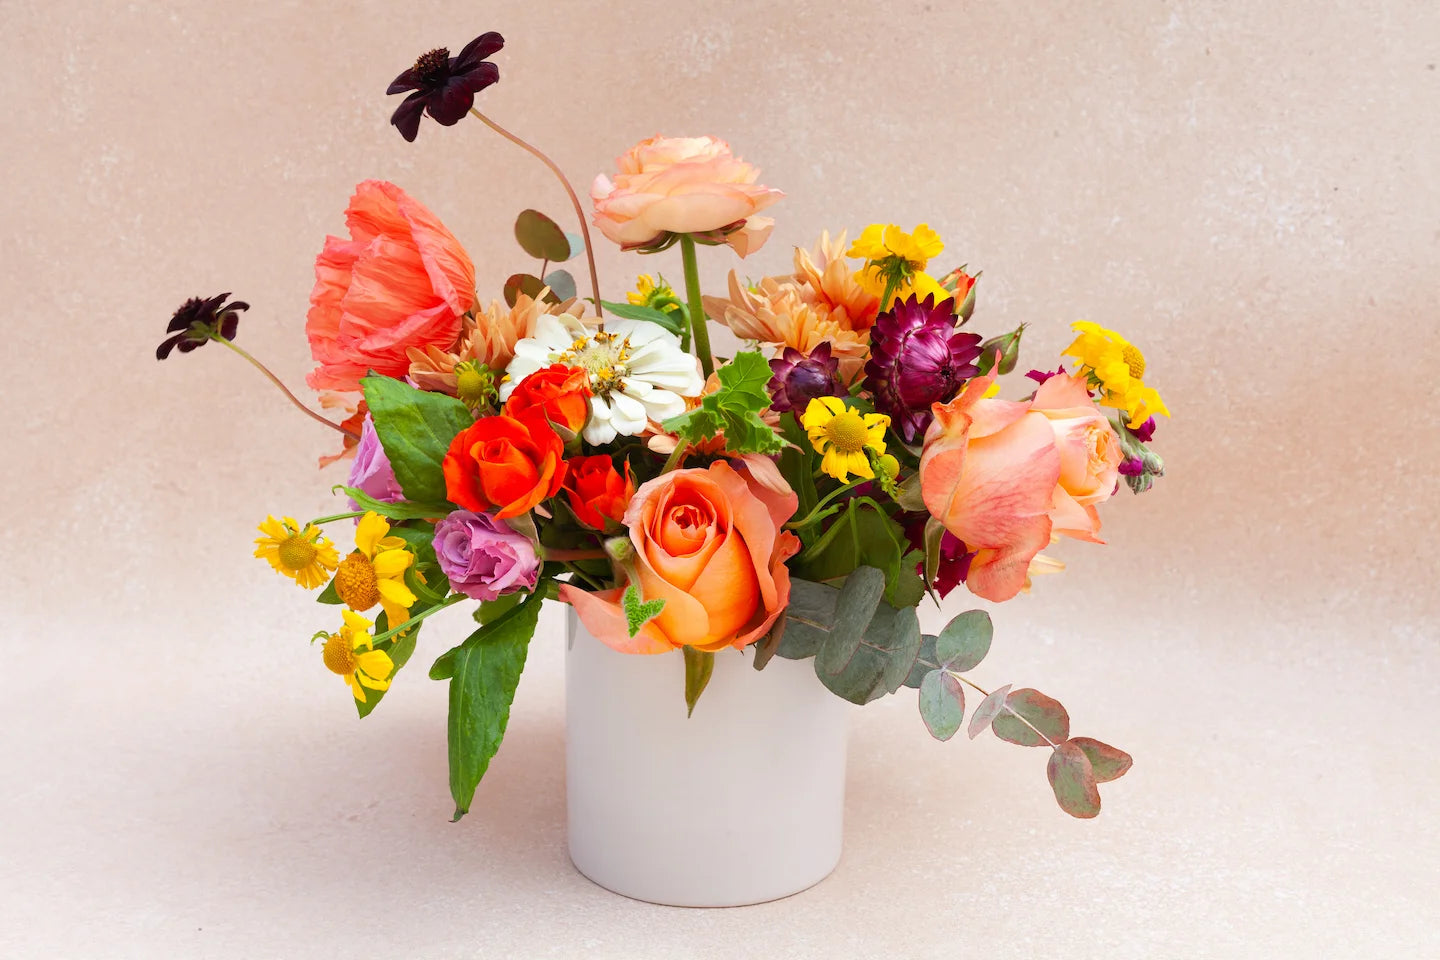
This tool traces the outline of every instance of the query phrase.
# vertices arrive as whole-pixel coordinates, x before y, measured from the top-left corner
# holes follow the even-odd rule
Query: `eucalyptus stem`
[[[213,339],[229,348],[248,361],[265,375],[297,408],[316,421],[358,441],[359,435],[351,430],[320,415],[306,406],[288,389],[283,382],[262,363],[252,355],[225,337],[216,335]]]
[[[711,352],[706,315],[701,292],[695,241],[690,234],[681,234],[679,240],[681,248],[688,300],[688,310],[695,351],[700,360],[704,377],[708,379],[715,367]]]
[[[466,595],[458,593],[408,619],[402,624],[372,636],[372,642],[378,642],[404,632],[414,625],[437,612],[463,600],[469,599]]]
[[[1004,710],[1022,722],[1053,748],[1058,749],[1058,745],[1026,718],[1010,707],[1008,703],[1003,705]],[[960,674],[953,671],[946,670],[950,675],[971,687],[985,697],[989,697],[990,693]]]
[[[577,195],[561,169],[550,157],[536,147],[512,133],[472,107],[469,112],[494,131],[539,159],[553,172],[567,193],[579,222],[584,242],[596,314],[603,322],[603,310],[599,293],[598,276],[592,246],[588,223]]]

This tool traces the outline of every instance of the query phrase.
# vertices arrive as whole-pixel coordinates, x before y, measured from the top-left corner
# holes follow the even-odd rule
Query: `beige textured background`
[[[1436,725],[1440,315],[1440,9],[1432,0],[999,2],[457,3],[0,2],[0,322],[11,363],[0,392],[8,467],[0,638],[0,955],[8,957],[1347,957],[1439,955]],[[230,290],[253,303],[239,338],[298,387],[309,362],[301,330],[314,256],[360,178],[392,178],[436,210],[469,247],[487,292],[518,266],[507,225],[523,205],[567,212],[546,172],[475,123],[444,130],[427,121],[413,146],[389,128],[385,84],[420,51],[500,29],[502,82],[483,97],[493,116],[542,142],[581,185],[636,139],[656,132],[721,134],[787,193],[773,242],[746,270],[776,271],[821,229],[928,220],[953,256],[984,269],[976,323],[991,331],[1033,321],[1025,361],[1048,365],[1077,317],[1114,325],[1142,344],[1175,418],[1158,435],[1173,474],[1149,497],[1122,496],[1103,513],[1112,546],[1064,549],[1071,570],[1001,610],[987,679],[1037,685],[1067,702],[1077,726],[1134,752],[1134,773],[1106,789],[1101,819],[1075,823],[1052,808],[1039,755],[993,741],[932,743],[906,697],[855,716],[846,857],[834,877],[797,899],[739,911],[681,912],[616,899],[571,872],[563,850],[561,651],[555,637],[536,641],[508,739],[465,822],[451,826],[444,771],[444,688],[411,669],[376,716],[361,725],[305,640],[326,618],[249,554],[253,525],[269,511],[312,517],[333,503],[313,462],[332,444],[233,357],[214,347],[158,365],[151,355],[172,310],[186,296]],[[603,248],[599,267],[611,297],[641,268],[679,274],[678,255],[643,261]],[[464,630],[460,617],[427,630],[423,661]],[[717,252],[703,262],[712,286],[732,262]]]

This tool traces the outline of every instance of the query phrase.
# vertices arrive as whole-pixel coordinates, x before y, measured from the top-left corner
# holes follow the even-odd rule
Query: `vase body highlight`
[[[680,654],[636,655],[618,653],[591,635],[569,610],[566,663],[566,757],[568,841],[571,860],[582,874],[607,889],[637,899],[678,906],[731,906],[763,902],[799,892],[823,879],[835,868],[841,853],[849,705],[826,690],[814,675],[812,662],[772,659],[762,672],[752,669],[753,651],[724,650],[716,654],[714,672],[691,717],[685,716],[683,659]]]

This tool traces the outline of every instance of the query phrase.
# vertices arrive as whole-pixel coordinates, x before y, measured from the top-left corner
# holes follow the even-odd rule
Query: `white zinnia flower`
[[[518,340],[499,398],[506,401],[517,384],[532,373],[556,363],[585,369],[590,375],[589,417],[581,435],[590,444],[604,445],[619,436],[641,435],[650,420],[662,421],[686,412],[685,398],[701,395],[704,384],[695,358],[681,349],[679,339],[654,323],[607,317],[604,332],[592,329],[586,322],[570,314],[540,316],[532,337]]]

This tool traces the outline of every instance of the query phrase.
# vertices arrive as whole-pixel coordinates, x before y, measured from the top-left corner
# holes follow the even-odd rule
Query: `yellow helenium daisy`
[[[891,419],[883,414],[862,414],[846,406],[839,397],[812,398],[800,420],[816,452],[822,453],[821,471],[843,483],[848,482],[852,473],[863,479],[873,479],[875,475],[869,454],[884,455],[886,447],[885,434]]]
[[[385,519],[372,511],[363,516],[355,531],[356,550],[340,562],[334,581],[336,592],[342,601],[354,611],[365,611],[380,603],[387,617],[387,627],[395,628],[409,619],[409,609],[418,599],[404,583],[404,571],[414,563],[414,556],[403,539],[388,535],[390,527]]]
[[[1146,367],[1144,355],[1139,349],[1116,332],[1089,321],[1079,321],[1071,325],[1079,336],[1062,354],[1075,358],[1089,375],[1093,384],[1101,389],[1101,404],[1125,411],[1129,416],[1128,427],[1138,427],[1153,414],[1170,415],[1158,392],[1142,382]]]
[[[280,521],[268,515],[266,520],[258,528],[264,536],[256,539],[255,557],[266,559],[276,571],[295,580],[302,587],[312,589],[322,586],[339,561],[337,552],[333,545],[321,535],[320,529],[312,524],[301,528],[295,519],[287,517]]]
[[[344,624],[339,632],[327,638],[322,651],[323,662],[328,669],[344,678],[357,702],[366,702],[365,688],[380,690],[388,689],[394,665],[388,653],[373,649],[373,642],[369,630],[373,622],[347,609],[343,613]]]
[[[925,224],[919,224],[911,234],[894,225],[870,224],[850,247],[847,256],[863,258],[867,264],[854,275],[861,287],[872,295],[882,298],[888,286],[894,299],[905,299],[912,295],[923,301],[928,296],[934,296],[937,303],[951,296],[936,280],[924,271],[929,261],[944,249],[943,242],[937,233]],[[882,304],[881,309],[888,309],[891,304]]]

